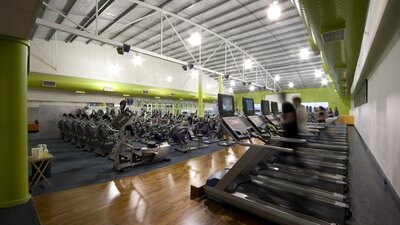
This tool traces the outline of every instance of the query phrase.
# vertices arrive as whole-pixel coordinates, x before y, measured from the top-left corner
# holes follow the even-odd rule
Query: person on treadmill
[[[298,138],[298,129],[296,111],[295,107],[289,102],[286,101],[286,93],[282,93],[278,96],[280,96],[280,100],[282,101],[282,108],[283,120],[280,121],[281,126],[283,127],[285,131],[283,135],[284,137],[291,138]]]
[[[321,106],[319,106],[317,110],[316,117],[316,119],[318,123],[325,123],[326,121],[327,115],[326,117],[325,109]]]
[[[297,122],[297,124],[298,128],[301,133],[308,133],[307,125],[308,121],[308,115],[307,110],[301,103],[301,98],[299,97],[294,97],[292,100],[294,106],[296,110]]]
[[[337,107],[335,107],[334,114],[335,117],[338,117],[339,116],[339,112]]]

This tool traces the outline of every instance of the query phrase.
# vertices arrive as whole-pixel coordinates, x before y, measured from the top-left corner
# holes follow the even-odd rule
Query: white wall
[[[88,102],[99,102],[119,104],[120,101],[124,99],[124,97],[120,96],[107,95],[93,94],[77,94],[73,92],[63,91],[58,91],[35,89],[28,89],[28,107],[37,107],[40,105],[65,105],[82,106],[86,106]]]
[[[132,59],[134,55],[132,52],[121,55],[117,54],[116,49],[107,45],[101,46],[94,44],[87,44],[80,42],[66,43],[62,41],[47,41],[39,39],[34,39],[31,43],[31,71],[53,74],[95,79],[134,84],[146,85],[150,86],[177,89],[197,92],[198,88],[198,79],[192,79],[189,72],[184,72],[180,65],[167,61],[143,55],[141,55],[143,61],[142,65],[137,66],[132,63]],[[205,93],[218,94],[218,81],[204,75],[203,84],[203,89]],[[120,69],[118,73],[113,73],[110,69],[111,65],[117,65]],[[166,76],[173,76],[173,82],[170,83],[166,82]],[[207,84],[211,85],[210,89],[207,89]]]
[[[356,70],[354,76],[354,80],[351,89],[352,93],[354,91],[355,87],[359,80],[361,75],[361,72],[363,68],[373,42],[378,30],[380,22],[384,13],[384,11],[387,5],[387,0],[369,0],[368,16],[365,25],[362,43],[357,64]]]
[[[379,164],[399,196],[400,194],[400,104],[400,48],[400,27],[394,27],[391,29],[397,29],[391,41],[387,44],[386,48],[382,48],[380,52],[381,56],[379,60],[375,61],[371,71],[366,71],[369,73],[368,78],[368,103],[356,108],[351,109],[351,114],[355,116],[355,126]]]

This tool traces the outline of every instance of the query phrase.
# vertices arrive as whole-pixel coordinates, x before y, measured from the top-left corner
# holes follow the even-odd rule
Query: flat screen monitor
[[[270,102],[267,100],[261,100],[261,109],[262,115],[269,115],[270,113]]]
[[[274,115],[278,115],[279,111],[278,113],[278,103],[276,102],[271,102],[271,110]]]
[[[234,105],[234,97],[231,95],[218,94],[218,106],[219,114],[224,117],[228,116],[232,116],[235,114]]]
[[[244,98],[242,99],[243,103],[243,111],[245,115],[250,116],[255,114],[254,101],[253,99],[249,98]]]

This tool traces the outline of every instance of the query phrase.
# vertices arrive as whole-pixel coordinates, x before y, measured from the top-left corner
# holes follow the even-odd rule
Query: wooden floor
[[[91,185],[50,194],[39,196],[33,198],[40,218],[43,225],[90,225],[147,224],[169,224],[174,225],[185,224],[257,224],[257,222],[246,216],[224,208],[214,203],[206,204],[202,201],[190,200],[190,185],[204,183],[209,175],[224,168],[229,167],[245,152],[245,147],[235,146],[211,154],[189,160],[133,177],[129,177],[105,183]]]

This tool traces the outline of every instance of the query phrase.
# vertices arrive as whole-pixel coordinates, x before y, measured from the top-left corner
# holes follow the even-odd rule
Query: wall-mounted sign
[[[114,91],[113,87],[109,86],[104,86],[103,90],[106,92],[113,92]]]

